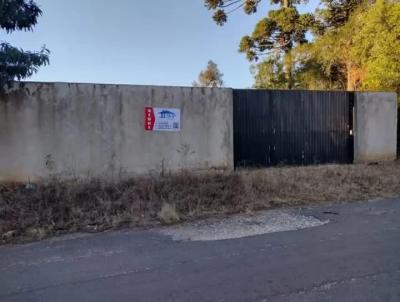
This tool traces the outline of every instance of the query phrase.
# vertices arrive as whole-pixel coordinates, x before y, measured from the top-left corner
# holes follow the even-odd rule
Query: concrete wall
[[[53,174],[59,174],[66,178],[73,176],[83,177],[116,176],[123,174],[137,174],[185,169],[208,169],[212,168],[233,169],[232,89],[163,87],[115,85],[74,84],[60,83],[26,83],[22,88],[16,89],[6,96],[0,98],[0,181],[18,181],[39,180]],[[144,110],[145,106],[181,108],[181,132],[145,132],[144,127]]]
[[[356,93],[355,96],[354,144],[354,162],[360,162],[392,160],[396,159],[397,131],[397,97],[395,93],[374,93]]]
[[[123,175],[156,173],[182,170],[233,169],[233,104],[232,89],[226,89],[140,86],[54,83],[26,83],[21,87],[13,89],[8,95],[0,97],[0,181],[37,181],[52,175],[58,175],[64,178],[77,177],[100,177],[117,178]],[[354,128],[355,162],[391,160],[396,159],[397,121],[397,99],[395,93],[355,93],[355,115]],[[181,108],[181,132],[149,132],[144,130],[144,110],[146,106],[155,107]]]

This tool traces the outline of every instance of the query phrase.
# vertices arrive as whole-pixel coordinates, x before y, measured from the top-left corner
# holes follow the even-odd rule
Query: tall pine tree
[[[295,6],[303,0],[272,0],[271,3],[279,5],[278,9],[269,11],[266,17],[258,22],[252,34],[247,36],[243,37],[240,43],[239,51],[246,54],[249,61],[256,61],[262,56],[267,56],[267,61],[274,62],[283,66],[284,82],[284,86],[289,89],[294,88],[294,64],[292,51],[294,47],[307,42],[305,35],[307,31],[314,23],[313,15],[308,13],[304,14],[300,14]],[[217,24],[222,25],[228,20],[228,14],[238,9],[242,8],[246,14],[252,14],[256,12],[259,5],[262,0],[205,0],[205,4],[207,8],[214,11],[213,18]]]

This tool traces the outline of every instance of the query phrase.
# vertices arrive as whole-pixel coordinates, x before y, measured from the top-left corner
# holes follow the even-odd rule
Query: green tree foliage
[[[334,30],[346,24],[354,10],[356,10],[365,0],[321,0],[322,8],[316,10],[316,14],[318,22],[318,29],[317,33],[321,34],[327,30]]]
[[[359,27],[353,38],[353,42],[350,53],[353,60],[363,71],[363,75],[361,88],[367,90],[388,90],[400,92],[400,3],[397,1],[391,1],[377,0],[375,4],[367,7],[354,16],[354,23],[357,23]]]
[[[349,11],[345,22],[341,21],[334,26],[327,26],[322,35],[318,36],[310,48],[311,57],[320,63],[324,74],[328,74],[335,70],[338,81],[345,83],[343,89],[352,90],[394,90],[399,91],[400,77],[400,4],[396,1],[377,0],[379,1],[364,1],[360,3],[352,2],[353,6],[345,6]],[[324,22],[329,25],[333,22]],[[325,13],[321,15],[330,15]]]
[[[272,4],[278,4],[279,8],[268,12],[267,16],[258,22],[252,34],[241,39],[240,51],[246,54],[250,61],[264,60],[252,66],[256,88],[295,88],[318,89],[375,90],[390,90],[400,92],[400,0],[321,0],[321,4],[314,14],[300,14],[295,7],[302,0],[272,0]],[[247,15],[256,12],[261,0],[204,0],[207,8],[214,11],[214,19],[220,26],[227,22],[229,13],[242,8]],[[309,43],[306,39],[306,32],[311,32],[315,38]]]
[[[319,37],[308,47],[306,51],[310,60],[317,62],[321,65],[321,74],[336,80],[338,88],[352,90],[358,89],[360,84],[360,71],[359,66],[355,65],[351,57],[351,51],[350,51],[355,30],[352,26],[344,26],[339,29],[334,31],[329,31]]]
[[[251,68],[251,72],[254,76],[255,81],[254,88],[263,89],[283,89],[287,87],[286,79],[284,71],[284,68],[282,60],[279,56],[270,56],[264,60],[260,63],[252,66]]]
[[[310,44],[306,44],[293,50],[293,59],[296,63],[293,70],[293,89],[300,89],[319,90],[328,89],[341,89],[344,83],[340,83],[338,79],[334,77],[334,73],[330,74],[325,74],[323,71],[323,65],[310,56],[309,48]],[[270,56],[259,64],[251,66],[251,71],[254,76],[255,81],[254,88],[273,89],[283,89],[287,88],[287,84],[283,68],[282,58]]]
[[[357,87],[359,75],[359,69],[347,59],[349,50],[348,46],[349,42],[345,39],[349,36],[341,34],[344,31],[348,31],[353,27],[349,26],[343,30],[342,27],[348,23],[351,15],[363,2],[363,0],[321,0],[321,8],[318,9],[313,16],[303,15],[304,21],[299,23],[305,33],[308,29],[313,34],[317,41],[316,43],[307,43],[307,41],[299,41],[294,44],[294,48],[291,52],[291,58],[293,63],[292,76],[292,87],[306,89],[354,89]],[[259,69],[259,73],[267,73],[266,69]],[[259,78],[265,78],[265,74],[260,74]],[[292,22],[299,22],[299,21],[293,18]],[[292,25],[293,28],[300,27]],[[349,77],[349,83],[346,81]],[[256,78],[256,87],[258,86]]]
[[[39,51],[35,52],[27,51],[12,46],[5,42],[0,42],[0,88],[3,89],[5,85],[10,86],[14,80],[21,80],[29,77],[36,72],[40,66],[45,65],[49,63],[49,51],[44,47]],[[10,33],[16,30],[23,30],[27,31],[32,30],[37,23],[37,19],[43,13],[33,0],[0,0],[0,28],[8,33]]]
[[[359,29],[359,26],[352,16],[362,8],[367,5],[367,1],[363,0],[322,0],[323,7],[315,12],[316,22],[314,28],[315,42],[307,49],[310,60],[318,62],[321,67],[321,75],[330,78],[331,88],[353,90],[360,89],[362,72],[358,65],[354,63],[351,57],[350,50],[353,43],[353,37]]]
[[[206,69],[200,72],[199,76],[197,81],[193,82],[193,86],[202,87],[221,87],[223,84],[223,75],[220,71],[216,63],[215,63],[211,60],[210,60],[207,65]]]
[[[267,57],[264,65],[259,67],[262,70],[273,70],[272,66],[274,62],[282,66],[282,71],[285,77],[286,88],[290,89],[294,87],[294,64],[292,50],[296,46],[307,42],[305,35],[307,31],[315,22],[312,14],[300,14],[296,8],[296,4],[300,4],[301,0],[272,0],[271,3],[280,5],[278,9],[269,11],[268,15],[257,23],[252,34],[247,36],[243,37],[240,43],[239,51],[246,54],[249,61],[257,61],[262,55]],[[214,11],[213,18],[217,24],[222,25],[227,22],[228,14],[238,9],[242,8],[246,14],[251,14],[256,12],[261,0],[205,0],[205,4],[207,8]],[[277,63],[277,57],[281,61]],[[267,76],[272,78],[272,75]],[[270,67],[266,68],[268,64]]]

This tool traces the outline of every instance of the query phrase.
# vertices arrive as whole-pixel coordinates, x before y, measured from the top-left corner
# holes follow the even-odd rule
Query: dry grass
[[[400,196],[400,162],[390,163],[366,165],[333,165],[302,167],[284,168],[275,168],[264,170],[243,172],[242,178],[246,179],[246,184],[251,187],[246,190],[248,194],[253,194],[253,202],[254,206],[263,208],[267,206],[300,205],[321,202],[350,201],[389,197]]]
[[[176,205],[171,205],[167,203],[165,203],[162,207],[158,215],[160,222],[166,225],[169,225],[178,223],[180,220],[180,218],[175,206]]]
[[[390,197],[400,195],[400,162],[375,165],[337,165],[309,167],[277,168],[258,170],[243,170],[233,173],[219,173],[199,174],[183,173],[166,177],[138,177],[116,183],[107,183],[99,180],[62,182],[53,179],[45,183],[29,186],[18,184],[0,184],[0,239],[1,243],[40,239],[52,235],[78,231],[97,231],[128,226],[144,226],[158,224],[165,217],[182,220],[187,220],[219,213],[229,213],[293,205],[300,205],[328,201],[359,200],[382,197]],[[173,217],[162,209],[166,203],[180,216]]]

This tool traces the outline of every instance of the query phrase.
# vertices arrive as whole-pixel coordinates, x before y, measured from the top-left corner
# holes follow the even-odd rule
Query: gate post
[[[381,92],[355,92],[354,147],[354,163],[381,161],[388,161],[396,159],[397,139],[397,96],[395,93]]]

